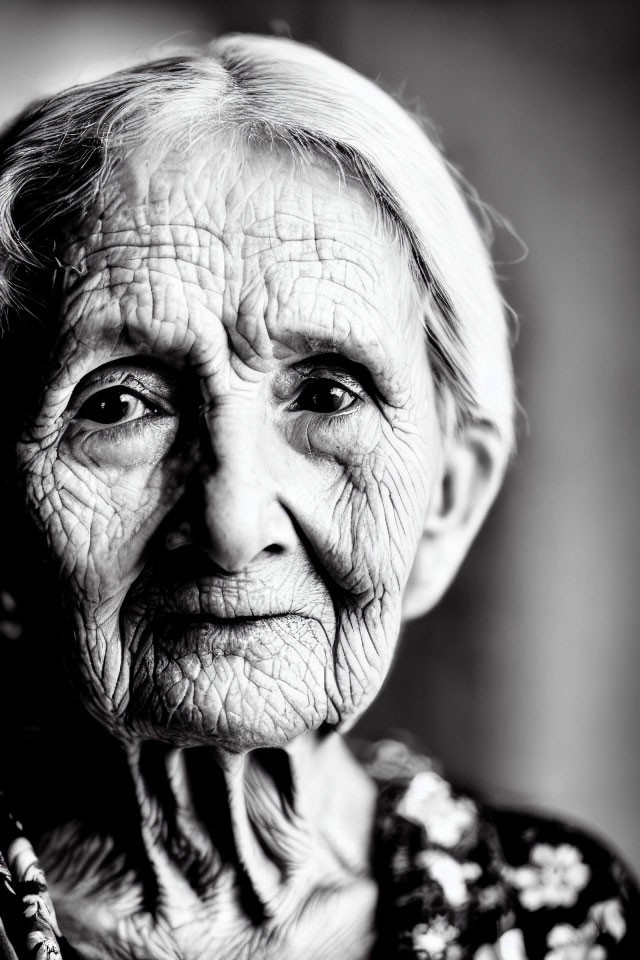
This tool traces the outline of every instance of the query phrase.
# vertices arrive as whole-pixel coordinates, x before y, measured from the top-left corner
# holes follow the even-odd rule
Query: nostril
[[[165,536],[165,546],[167,550],[173,551],[192,544],[193,538],[190,525],[186,521],[179,524],[179,526],[168,531]]]
[[[282,555],[285,551],[285,547],[280,544],[274,543],[267,546],[264,551],[265,552],[271,555]]]

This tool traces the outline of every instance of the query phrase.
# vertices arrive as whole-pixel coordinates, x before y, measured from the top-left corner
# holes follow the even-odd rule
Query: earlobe
[[[452,581],[488,511],[501,484],[507,459],[505,444],[495,429],[490,424],[474,423],[447,442],[425,519],[423,531],[403,598],[403,619],[413,619],[427,613],[439,600]]]

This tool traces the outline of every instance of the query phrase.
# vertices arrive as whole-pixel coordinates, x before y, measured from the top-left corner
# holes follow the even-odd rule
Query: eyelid
[[[365,366],[338,353],[324,353],[319,355],[308,357],[293,365],[292,369],[298,374],[311,379],[334,379],[342,385],[359,395],[364,391],[374,399],[378,399],[379,394],[370,371]]]
[[[178,389],[177,376],[173,370],[159,369],[128,359],[108,363],[90,372],[76,385],[67,408],[72,414],[77,412],[90,397],[104,389],[119,387],[141,397],[152,397],[154,402],[162,406],[172,407],[176,405]]]
[[[357,398],[361,399],[366,392],[363,388],[361,383],[350,376],[334,370],[326,370],[320,369],[304,377],[300,382],[296,388],[295,393],[296,399],[311,384],[316,383],[331,383]]]

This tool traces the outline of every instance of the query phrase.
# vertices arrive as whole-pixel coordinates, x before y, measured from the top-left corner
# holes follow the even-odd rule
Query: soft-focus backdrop
[[[408,629],[391,680],[359,728],[366,736],[397,727],[409,729],[442,761],[450,775],[498,798],[570,813],[606,834],[640,871],[640,759],[637,733],[640,721],[640,583],[640,471],[637,283],[640,197],[637,185],[638,31],[633,3],[500,0],[175,0],[168,2],[25,0],[0,6],[0,122],[35,96],[164,50],[170,42],[200,41],[226,30],[277,32],[316,44],[374,78],[431,117],[450,157],[489,204],[510,220],[530,251],[522,264],[522,247],[506,232],[498,236],[495,249],[505,293],[522,320],[515,365],[526,419],[520,423],[520,452],[501,497],[452,591],[433,614]]]

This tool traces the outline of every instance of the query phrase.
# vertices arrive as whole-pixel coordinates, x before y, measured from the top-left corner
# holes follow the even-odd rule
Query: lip
[[[226,580],[213,576],[191,576],[187,578],[158,578],[153,586],[149,581],[142,585],[146,594],[145,603],[156,619],[190,620],[194,623],[229,624],[289,616],[308,616],[312,611],[297,603],[290,606],[288,599],[284,599],[282,593],[283,584],[237,578]]]
[[[282,638],[282,627],[279,631],[275,624],[302,619],[308,621],[309,617],[290,612],[259,615],[243,615],[223,618],[206,613],[176,613],[172,612],[155,618],[153,633],[160,646],[170,650],[172,658],[193,654],[207,654],[217,657],[233,654],[246,655],[250,650],[262,656],[274,652],[273,638],[279,634]]]

